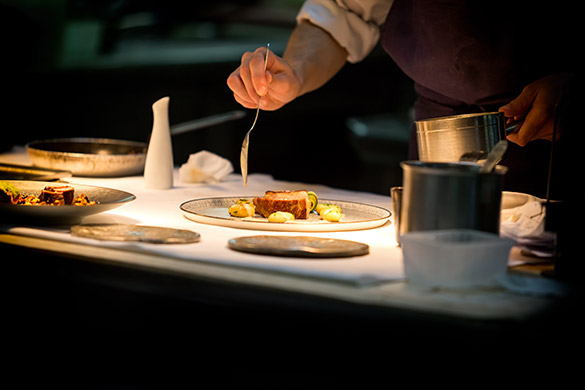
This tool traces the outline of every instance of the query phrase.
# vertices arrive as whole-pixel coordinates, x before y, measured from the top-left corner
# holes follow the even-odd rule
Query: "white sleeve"
[[[297,23],[306,20],[330,33],[337,42],[348,51],[347,60],[352,63],[361,61],[373,50],[380,37],[380,27],[384,22],[394,0],[306,0],[296,18]]]

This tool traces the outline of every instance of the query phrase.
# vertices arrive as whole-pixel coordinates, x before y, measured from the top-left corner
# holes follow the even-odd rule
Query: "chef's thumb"
[[[511,118],[523,117],[527,114],[531,107],[535,96],[529,90],[525,89],[519,96],[511,101],[507,104],[499,108],[498,111],[503,112],[506,117],[513,117]]]
[[[267,94],[269,87],[270,89],[270,85],[272,82],[272,74],[268,71],[265,72],[266,80],[266,85],[263,84],[261,85],[257,88],[257,92],[259,96],[263,96]]]

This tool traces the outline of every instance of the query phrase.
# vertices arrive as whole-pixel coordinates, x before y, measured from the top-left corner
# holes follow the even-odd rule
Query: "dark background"
[[[50,2],[29,0],[2,2],[3,77],[2,114],[3,150],[35,140],[60,137],[98,137],[147,141],[152,127],[152,103],[165,96],[170,96],[169,121],[174,124],[242,108],[235,101],[226,83],[227,76],[238,66],[242,54],[270,42],[272,50],[281,56],[302,1],[216,1],[212,2],[63,0]],[[269,173],[277,179],[325,184],[337,187],[386,194],[391,186],[401,184],[400,161],[406,159],[408,134],[411,124],[410,114],[414,95],[411,82],[378,46],[371,55],[360,64],[347,64],[333,80],[320,90],[306,95],[277,111],[260,113],[250,144],[249,172]],[[229,159],[239,173],[239,153],[242,141],[254,118],[250,110],[244,119],[173,137],[175,165],[183,164],[191,153],[208,150]]]
[[[147,272],[53,256],[46,253],[1,245],[0,250],[21,261],[6,261],[1,293],[6,299],[4,336],[11,344],[5,353],[13,365],[6,368],[23,383],[34,378],[46,384],[76,374],[102,385],[74,387],[117,390],[154,388],[152,377],[167,379],[179,375],[228,381],[230,369],[239,381],[254,382],[265,364],[283,378],[262,375],[267,386],[255,382],[255,388],[274,388],[272,381],[292,381],[290,388],[304,388],[307,377],[314,384],[347,384],[346,374],[379,373],[388,384],[394,377],[414,381],[438,378],[423,369],[414,376],[405,376],[403,367],[435,366],[451,382],[462,374],[461,360],[466,360],[486,380],[503,371],[523,381],[553,379],[557,385],[572,372],[563,349],[578,350],[583,322],[575,319],[580,298],[540,321],[498,324],[458,321],[394,309],[384,310],[294,294]],[[36,139],[83,136],[147,141],[152,125],[152,104],[163,96],[170,96],[170,124],[239,109],[225,81],[238,64],[243,52],[270,43],[276,54],[282,54],[301,1],[178,1],[0,0],[1,83],[0,104],[2,138],[0,152]],[[341,188],[369,191],[387,195],[390,187],[401,183],[400,161],[405,160],[413,99],[412,84],[379,47],[362,63],[347,66],[326,86],[274,112],[262,112],[251,138],[250,171],[272,174],[277,179],[327,184]],[[183,164],[190,154],[205,149],[230,159],[238,173],[241,141],[254,120],[252,111],[244,119],[173,138],[175,163]],[[139,379],[128,384],[103,376],[120,372]],[[464,358],[455,363],[445,352]],[[217,377],[207,366],[223,369]],[[24,366],[23,374],[12,370],[12,366]],[[490,360],[479,363],[474,353]],[[357,375],[359,389],[366,376]],[[192,359],[200,359],[208,365],[194,364]],[[165,362],[170,368],[166,372],[159,366]]]

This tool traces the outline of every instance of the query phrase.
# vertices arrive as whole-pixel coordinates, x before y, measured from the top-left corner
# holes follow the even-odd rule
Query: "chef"
[[[554,134],[558,142],[566,131],[558,119],[575,74],[569,45],[568,29],[574,27],[565,19],[573,15],[558,1],[540,8],[535,2],[498,0],[489,2],[414,0],[306,0],[298,14],[297,21],[282,58],[270,51],[265,72],[264,59],[267,50],[263,47],[243,54],[240,65],[228,78],[227,83],[238,103],[247,108],[256,108],[260,95],[262,110],[276,110],[300,96],[324,85],[348,62],[355,63],[364,59],[379,42],[400,68],[413,80],[417,96],[415,107],[415,120],[475,112],[502,111],[509,121],[521,121],[519,128],[507,137],[510,142],[507,154],[501,164],[509,167],[505,190],[529,193],[542,197],[546,196],[551,146]],[[417,159],[416,134],[412,132],[409,158]],[[364,88],[376,81],[376,74],[365,74],[363,78]]]

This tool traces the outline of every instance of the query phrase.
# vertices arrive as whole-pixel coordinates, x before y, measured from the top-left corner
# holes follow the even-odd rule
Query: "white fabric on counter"
[[[62,180],[74,184],[93,185],[127,191],[137,196],[135,200],[111,211],[85,217],[81,223],[117,223],[158,226],[192,230],[202,235],[200,242],[191,244],[152,244],[140,242],[124,242],[102,241],[72,236],[67,229],[56,229],[21,226],[0,226],[2,230],[14,234],[21,235],[157,254],[187,261],[200,261],[240,267],[245,267],[308,277],[325,279],[361,285],[389,281],[403,280],[402,254],[395,241],[394,225],[390,222],[379,228],[357,231],[335,232],[276,232],[230,228],[204,224],[187,219],[179,208],[182,203],[199,198],[230,196],[250,197],[263,194],[267,190],[285,190],[308,189],[315,191],[322,198],[350,201],[372,204],[391,210],[391,197],[380,195],[335,189],[326,186],[274,180],[270,175],[254,174],[249,176],[248,184],[245,188],[239,174],[230,174],[222,182],[211,184],[180,182],[179,169],[175,169],[174,188],[165,190],[145,189],[143,176],[112,178],[69,177]],[[227,243],[230,238],[265,234],[290,235],[305,235],[352,240],[367,244],[371,248],[368,255],[347,258],[313,259],[259,255],[238,252],[228,248]],[[26,159],[17,159],[9,162],[26,164]]]
[[[526,194],[510,193],[512,200],[520,198],[523,200],[515,207],[503,208],[501,213],[500,232],[501,236],[512,238],[516,241],[516,245],[523,248],[526,252],[538,257],[545,258],[550,258],[554,255],[555,241],[555,234],[545,230],[546,204],[545,200]]]
[[[228,160],[209,151],[203,150],[190,155],[187,162],[180,166],[179,171],[179,177],[182,182],[189,183],[216,183],[222,181],[230,174],[234,171],[232,163]]]
[[[182,203],[199,198],[230,196],[247,197],[263,195],[266,190],[291,190],[304,189],[313,190],[322,198],[366,203],[392,210],[391,196],[337,189],[322,185],[274,180],[270,175],[254,174],[249,176],[248,185],[244,186],[240,174],[229,174],[222,182],[210,184],[181,182],[178,168],[175,168],[174,188],[165,190],[146,189],[143,176],[108,178],[71,177],[62,180],[75,184],[93,185],[126,191],[136,195],[136,200],[110,211],[86,217],[81,223],[117,223],[158,226],[192,230],[202,235],[200,242],[191,244],[152,244],[140,242],[124,242],[102,241],[72,236],[67,229],[0,225],[0,230],[14,234],[63,241],[162,255],[187,261],[199,261],[248,268],[361,285],[404,280],[402,251],[396,244],[393,217],[384,226],[365,230],[337,232],[273,232],[222,227],[200,223],[187,219],[179,208]],[[312,259],[258,255],[239,252],[229,249],[227,243],[232,237],[263,235],[304,235],[352,240],[369,245],[370,253],[363,256],[333,259]],[[15,147],[12,151],[1,155],[0,161],[13,164],[31,165],[23,147]],[[521,264],[533,260],[514,256],[514,250],[509,261],[510,266]]]

